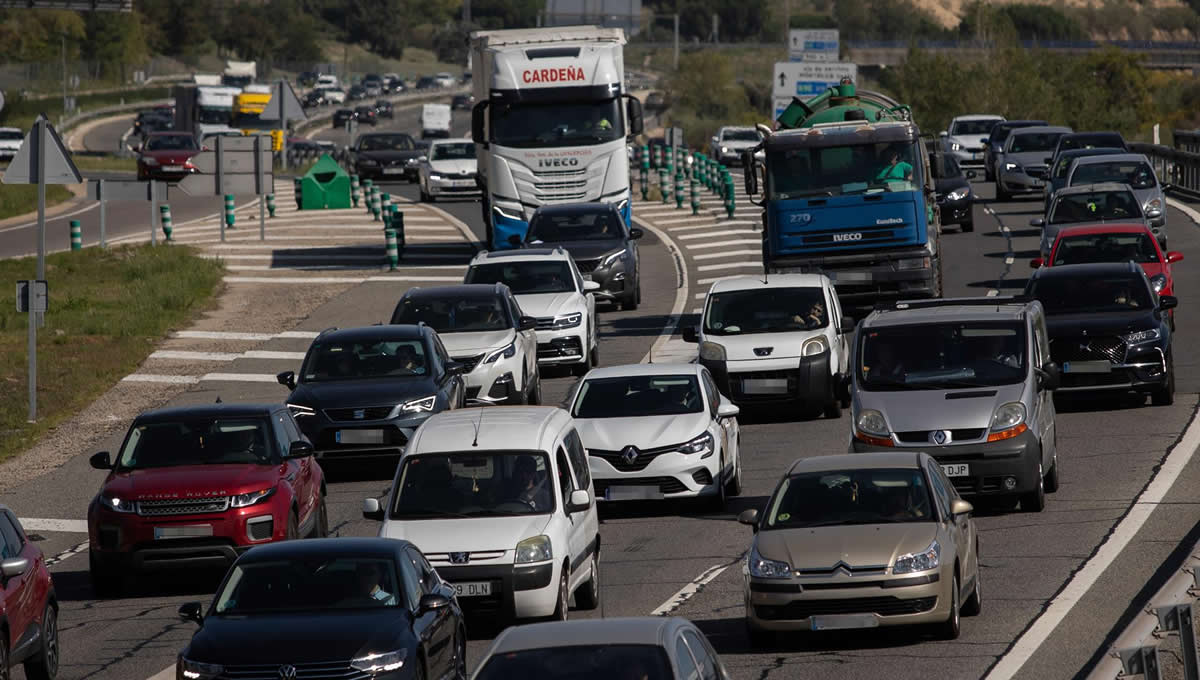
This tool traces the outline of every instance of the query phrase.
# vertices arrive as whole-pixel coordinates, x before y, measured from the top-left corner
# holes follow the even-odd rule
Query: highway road
[[[685,504],[637,505],[603,512],[602,608],[584,617],[671,613],[691,618],[706,632],[735,678],[925,678],[1082,678],[1169,570],[1200,537],[1200,462],[1194,458],[1195,434],[1178,447],[1194,418],[1200,386],[1199,358],[1183,349],[1200,340],[1200,318],[1189,299],[1200,286],[1200,231],[1181,211],[1169,209],[1170,247],[1188,258],[1175,268],[1178,309],[1177,400],[1172,407],[1154,407],[1127,399],[1062,401],[1058,424],[1062,486],[1039,515],[982,505],[976,517],[981,531],[983,614],[964,620],[961,639],[942,643],[921,631],[897,630],[799,636],[770,650],[751,650],[742,629],[741,560],[751,532],[733,520],[742,509],[760,507],[786,467],[797,457],[845,452],[849,418],[797,421],[782,415],[742,415],[745,493],[720,514]],[[87,585],[86,536],[77,531],[103,474],[89,468],[83,451],[62,467],[4,492],[4,501],[35,526],[45,552],[58,558],[52,568],[62,605],[63,678],[142,680],[166,670],[195,627],[174,615],[180,602],[209,598],[218,574],[189,574],[142,581],[138,591],[120,599],[96,600]],[[637,312],[601,311],[601,364],[643,361],[680,300],[686,324],[696,322],[695,309],[711,278],[758,271],[754,209],[740,197],[737,219],[683,220],[687,212],[638,202],[634,213],[651,232],[643,242],[644,304]],[[1041,202],[992,203],[990,186],[977,183],[976,232],[944,234],[946,295],[957,296],[1016,292],[1025,284],[1038,233],[1027,226]],[[353,286],[283,333],[371,323],[386,317],[406,282],[366,282]],[[374,535],[376,525],[360,518],[361,499],[385,494],[392,468],[385,464],[372,468],[330,471],[329,522],[340,535]],[[251,379],[296,367],[293,360],[241,358],[223,370],[248,378],[199,382],[171,402],[177,404],[282,399],[283,387]],[[465,201],[436,205],[482,237],[478,203]],[[492,622],[469,619],[469,662],[477,659],[497,630]],[[278,336],[245,347],[303,353],[308,339]],[[546,375],[545,402],[560,400],[572,380]],[[399,113],[379,128],[411,130],[412,119]],[[387,191],[415,200],[413,185],[391,184]],[[687,350],[676,337],[661,347],[670,352]],[[456,133],[466,127],[466,115],[456,115]],[[680,254],[684,276],[676,272],[674,253]],[[329,130],[319,136],[335,139],[343,133]]]

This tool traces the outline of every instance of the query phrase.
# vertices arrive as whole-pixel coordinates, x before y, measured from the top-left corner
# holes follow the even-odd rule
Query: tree
[[[402,55],[406,42],[406,15],[403,0],[350,0],[345,3],[346,20],[350,41],[367,45],[370,50],[383,57],[399,59]]]
[[[87,39],[82,44],[82,56],[88,60],[98,62],[103,75],[111,77],[115,76],[124,82],[126,66],[142,63],[148,56],[142,18],[138,13],[106,12],[89,12],[83,15]]]

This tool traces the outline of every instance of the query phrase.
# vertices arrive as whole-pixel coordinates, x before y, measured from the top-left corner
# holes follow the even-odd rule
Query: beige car
[[[738,520],[753,527],[755,535],[743,566],[747,631],[753,644],[769,644],[777,632],[857,629],[916,624],[934,624],[942,638],[953,639],[959,636],[960,615],[977,615],[981,608],[977,531],[971,517],[972,505],[960,498],[936,461],[925,453],[894,452],[835,455],[799,459],[783,477],[762,513],[755,509],[743,511]]]

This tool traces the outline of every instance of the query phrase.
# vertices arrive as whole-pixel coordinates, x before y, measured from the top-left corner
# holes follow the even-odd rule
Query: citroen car
[[[623,310],[636,310],[641,300],[639,248],[636,242],[645,234],[639,227],[627,228],[619,206],[604,202],[546,205],[537,208],[531,219],[524,243],[527,248],[550,247],[562,247],[570,253],[584,279],[596,282],[600,287],[593,293],[598,300],[619,303]]]

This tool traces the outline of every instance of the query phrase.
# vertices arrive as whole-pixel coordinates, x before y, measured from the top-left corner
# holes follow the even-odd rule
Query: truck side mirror
[[[758,194],[758,177],[754,157],[752,152],[747,151],[743,153],[744,177],[744,182],[746,193],[751,196]]]
[[[483,101],[476,104],[472,109],[472,140],[484,148],[488,148],[488,145],[485,132],[485,113],[488,106],[488,101]]]
[[[633,138],[643,132],[643,109],[642,104],[637,98],[630,95],[625,95],[627,100],[627,113],[628,123],[627,138]]]

